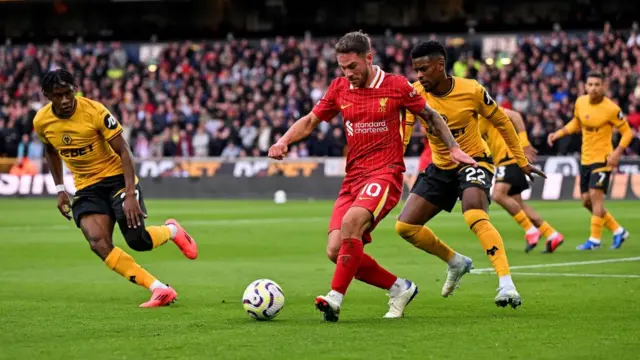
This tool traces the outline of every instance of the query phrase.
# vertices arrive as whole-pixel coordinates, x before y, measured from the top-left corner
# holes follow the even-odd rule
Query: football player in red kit
[[[419,158],[419,164],[418,166],[419,172],[423,172],[428,166],[432,161],[432,152],[430,147],[429,142],[427,137],[425,137],[424,144],[424,149],[421,154]]]
[[[397,277],[383,268],[371,257],[363,252],[363,246],[371,241],[371,233],[379,222],[395,207],[401,197],[405,167],[403,159],[404,143],[405,109],[424,118],[449,147],[453,161],[466,164],[477,165],[473,159],[460,150],[442,117],[428,106],[423,98],[418,95],[405,77],[386,73],[380,68],[372,64],[371,44],[368,36],[360,31],[344,35],[335,46],[337,61],[344,75],[332,82],[327,92],[310,113],[298,120],[269,151],[269,156],[275,159],[281,159],[286,155],[289,145],[305,138],[323,121],[328,121],[342,112],[349,151],[347,156],[346,175],[334,206],[329,226],[328,256],[336,265],[330,292],[325,296],[318,296],[314,304],[324,314],[325,321],[337,322],[343,298],[353,278],[383,289],[390,291],[389,309],[385,318],[401,318],[405,308],[419,291],[413,282]]]

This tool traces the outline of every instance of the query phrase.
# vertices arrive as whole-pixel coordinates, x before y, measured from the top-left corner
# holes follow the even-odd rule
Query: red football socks
[[[358,280],[379,288],[386,290],[391,289],[397,278],[397,277],[382,267],[370,256],[364,253],[358,270],[355,276]]]
[[[352,239],[343,239],[337,260],[336,268],[334,274],[331,285],[332,290],[336,291],[344,295],[357,272],[359,268],[364,255],[363,250],[363,242],[358,239],[350,238]]]

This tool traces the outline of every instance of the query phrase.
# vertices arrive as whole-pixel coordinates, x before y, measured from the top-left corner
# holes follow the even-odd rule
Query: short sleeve
[[[420,95],[415,87],[405,78],[401,77],[399,88],[401,94],[401,98],[403,103],[403,107],[410,112],[414,114],[418,114],[425,108],[426,104],[426,100]]]
[[[51,144],[47,138],[44,134],[44,130],[41,125],[40,127],[37,122],[34,121],[33,124],[33,129],[38,137],[42,143],[46,145],[50,145]]]
[[[121,134],[123,130],[120,124],[116,119],[103,105],[99,104],[98,110],[98,114],[96,118],[96,126],[99,132],[104,138],[105,140],[109,141]]]
[[[477,89],[475,93],[475,99],[478,106],[478,113],[487,119],[489,119],[498,111],[498,107],[495,101],[488,92],[481,84],[477,84]]]
[[[312,111],[320,120],[324,121],[328,121],[334,118],[340,111],[337,101],[338,97],[338,91],[337,80],[334,80],[329,87],[327,91],[324,95],[313,108]]]
[[[42,143],[46,145],[50,145],[50,143],[47,139],[44,133],[44,130],[41,121],[39,121],[39,116],[37,113],[36,115],[33,122],[34,131]]]

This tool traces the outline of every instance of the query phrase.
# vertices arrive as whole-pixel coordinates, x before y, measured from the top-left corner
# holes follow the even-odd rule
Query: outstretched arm
[[[548,135],[548,146],[552,146],[555,141],[563,137],[577,132],[581,130],[580,121],[575,117],[562,128],[557,131]]]
[[[63,216],[69,220],[71,220],[70,200],[64,189],[63,172],[63,167],[61,158],[56,149],[49,143],[45,143],[45,155],[49,169],[57,189],[57,205],[60,212]]]
[[[434,134],[442,140],[449,150],[451,159],[455,164],[461,164],[472,165],[473,167],[477,167],[477,162],[470,156],[461,150],[450,130],[442,116],[428,105],[425,105],[421,112],[418,114],[425,122],[433,134]]]
[[[322,120],[312,112],[311,112],[296,121],[278,141],[278,142],[270,147],[268,154],[268,156],[274,159],[282,160],[288,151],[288,146],[293,143],[297,142],[309,136]]]
[[[607,158],[607,165],[612,167],[617,168],[621,156],[625,148],[629,146],[633,138],[634,133],[629,124],[625,118],[623,112],[619,111],[617,116],[611,123],[617,128],[621,135],[621,138],[618,145],[611,155]]]
[[[54,182],[56,186],[64,185],[63,178],[63,170],[62,161],[57,151],[52,145],[47,143],[45,145],[45,155],[50,172],[53,178]]]
[[[312,112],[311,112],[301,118],[294,123],[281,138],[279,141],[281,141],[288,145],[295,143],[309,136],[318,125],[320,124],[321,120]]]
[[[516,111],[508,109],[503,109],[505,113],[511,121],[515,128],[526,158],[531,162],[535,161],[537,153],[536,149],[533,147],[529,141],[524,121],[520,113]]]
[[[526,166],[529,163],[524,154],[523,146],[520,142],[515,128],[509,117],[498,107],[494,114],[488,118],[492,122],[503,138],[516,159],[518,164],[521,168]]]
[[[440,114],[433,109],[427,104],[423,109],[418,115],[422,118],[432,131],[434,135],[440,138],[450,150],[455,147],[459,147],[455,139],[446,123]]]

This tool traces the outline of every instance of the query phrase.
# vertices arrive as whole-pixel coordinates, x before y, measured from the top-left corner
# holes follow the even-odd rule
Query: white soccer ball
[[[285,302],[285,296],[280,286],[274,281],[267,279],[260,279],[252,282],[245,290],[243,296],[243,305],[244,309],[249,316],[257,320],[270,320],[274,318],[279,314],[283,307]]]

